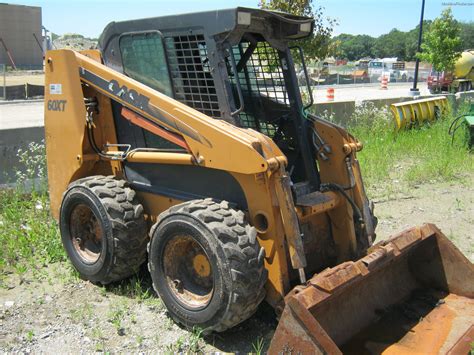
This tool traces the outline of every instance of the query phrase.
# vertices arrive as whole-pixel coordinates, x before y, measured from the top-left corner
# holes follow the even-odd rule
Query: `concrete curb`
[[[30,103],[42,102],[45,100],[43,99],[30,99],[28,100],[0,100],[0,105],[21,104]]]

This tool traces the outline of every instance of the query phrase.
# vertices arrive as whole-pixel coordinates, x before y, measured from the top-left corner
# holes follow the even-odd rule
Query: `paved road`
[[[391,98],[405,97],[409,96],[409,91],[413,84],[411,83],[404,83],[394,84],[388,83],[388,90],[381,90],[379,84],[358,85],[334,86],[327,86],[317,87],[313,95],[316,103],[320,103],[327,102],[326,95],[327,88],[331,87],[335,89],[335,102],[342,101],[358,101],[378,99]],[[429,95],[426,83],[419,83],[418,87],[420,91],[420,95],[424,96]]]
[[[33,102],[26,102],[10,104],[0,104],[0,130],[29,127],[39,127],[44,125],[44,105],[43,101],[37,101]]]
[[[0,103],[0,129],[43,126],[43,119],[44,115],[43,106],[43,101],[39,102],[27,102],[11,104],[5,103]],[[393,84],[389,84],[388,90],[381,90],[378,85],[371,84],[367,85],[348,86],[331,86],[335,88],[335,102],[346,101],[358,101],[374,99],[403,97],[408,96],[409,90],[412,85],[411,83]],[[328,87],[317,87],[313,92],[316,104],[326,102],[326,91]],[[421,95],[429,95],[425,82],[419,85]]]

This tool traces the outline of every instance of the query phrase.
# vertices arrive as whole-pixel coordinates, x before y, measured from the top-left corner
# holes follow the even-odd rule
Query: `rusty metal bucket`
[[[284,353],[301,354],[327,353],[332,354],[348,353],[358,354],[401,353],[434,354],[442,353],[467,354],[474,339],[474,266],[433,224],[427,224],[420,227],[411,228],[373,247],[367,256],[355,262],[346,262],[312,277],[306,285],[294,288],[287,296],[284,310],[269,349],[270,354]]]

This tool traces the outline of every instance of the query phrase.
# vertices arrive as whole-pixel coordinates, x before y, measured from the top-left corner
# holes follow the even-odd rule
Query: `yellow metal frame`
[[[83,98],[96,97],[99,105],[94,118],[94,136],[99,146],[117,143],[111,104],[113,100],[173,132],[182,136],[189,148],[188,153],[135,152],[128,155],[129,161],[157,164],[186,164],[227,171],[238,181],[245,195],[250,223],[258,228],[258,239],[266,254],[265,263],[269,276],[267,284],[267,301],[278,309],[291,286],[293,275],[291,269],[303,268],[306,264],[302,249],[299,225],[308,224],[319,230],[331,231],[340,260],[348,260],[354,257],[357,247],[352,208],[346,200],[335,192],[326,192],[327,199],[325,203],[308,208],[295,205],[289,189],[285,169],[287,161],[285,156],[270,138],[254,130],[238,128],[224,121],[211,118],[179,102],[101,64],[99,51],[86,51],[82,54],[69,50],[48,51],[46,58],[45,126],[49,184],[52,215],[58,218],[62,195],[71,182],[83,177],[101,174],[123,176],[121,161],[102,159],[95,153],[86,137],[86,109]],[[318,120],[314,125],[320,136],[332,149],[328,161],[317,157],[322,183],[336,183],[343,186],[354,185],[347,193],[362,211],[367,200],[360,175],[360,171],[355,154],[361,147],[360,143],[341,128],[323,120]],[[135,107],[126,99],[109,90],[110,86],[100,87],[79,74],[84,72],[91,73],[105,82],[124,87],[148,98],[150,104],[162,119],[158,120],[146,110]],[[143,205],[150,225],[162,211],[183,201],[139,191],[138,196]],[[64,101],[63,110],[51,110],[50,102],[56,100]],[[268,227],[264,229],[258,227],[258,219],[265,215]],[[349,176],[347,165],[349,161],[353,176]]]

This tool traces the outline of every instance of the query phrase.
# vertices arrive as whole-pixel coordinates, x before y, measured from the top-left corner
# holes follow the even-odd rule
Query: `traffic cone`
[[[327,91],[327,96],[326,94],[327,101],[334,101],[334,88],[328,88]]]
[[[382,76],[381,81],[381,89],[385,90],[388,89],[388,77],[386,76]]]

